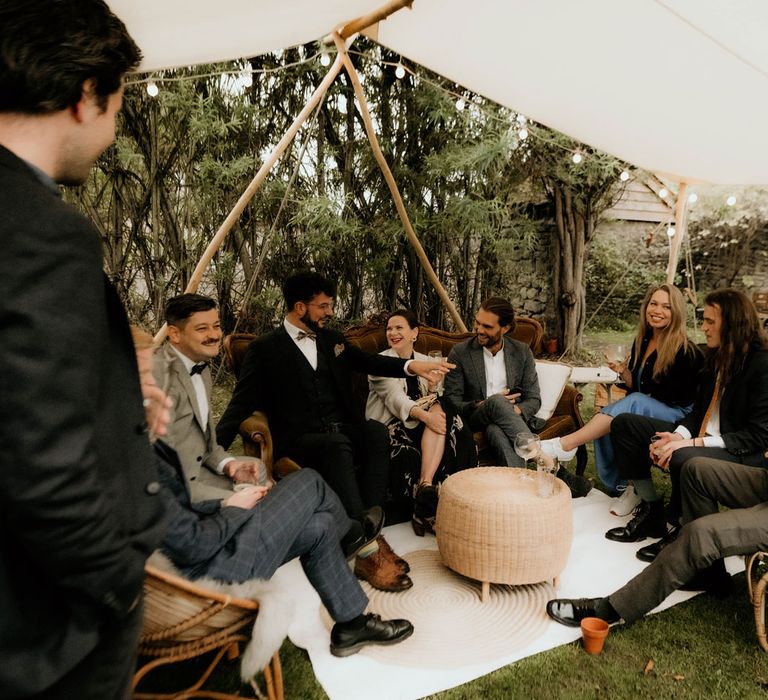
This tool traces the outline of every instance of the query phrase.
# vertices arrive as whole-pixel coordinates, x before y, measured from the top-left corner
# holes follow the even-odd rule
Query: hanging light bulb
[[[691,193],[688,197],[688,203],[692,205],[696,203],[698,199],[698,195],[695,193]]]
[[[675,233],[675,227],[670,225],[667,229],[667,234],[669,238],[670,238],[674,237]]]
[[[458,111],[463,111],[465,108],[465,102],[463,98],[460,98],[456,100],[455,106]]]
[[[734,195],[730,195],[727,199],[726,202],[727,206],[734,206],[736,203],[737,199]]]
[[[669,193],[668,189],[664,187],[660,191],[659,189],[658,195],[661,199],[665,199],[668,195]]]
[[[329,66],[331,62],[330,56],[327,52],[323,52],[321,55],[320,60],[321,65],[325,67]]]
[[[628,171],[627,170],[623,170],[619,176],[621,181],[625,182],[629,179],[630,175]]]
[[[521,128],[518,133],[518,137],[522,140],[528,139],[527,138],[529,134],[527,129],[525,128]]]
[[[406,72],[404,66],[400,63],[399,62],[395,70],[395,74],[396,78],[401,79],[405,77]]]
[[[517,114],[516,119],[517,123],[522,126],[523,125],[527,122],[527,118],[523,115],[521,114]]]
[[[159,89],[155,81],[151,81],[146,85],[146,90],[149,96],[156,97],[159,93]]]
[[[583,158],[582,154],[578,151],[576,151],[572,156],[572,160],[574,164],[578,164],[582,162]]]
[[[252,86],[253,80],[252,71],[247,70],[242,73],[241,78],[241,82],[243,86],[247,88]]]

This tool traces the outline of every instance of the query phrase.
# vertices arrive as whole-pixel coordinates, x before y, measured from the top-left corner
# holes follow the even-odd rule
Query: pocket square
[[[334,351],[335,357],[337,357],[344,352],[345,348],[344,343],[339,343],[341,344],[336,344],[334,347]]]

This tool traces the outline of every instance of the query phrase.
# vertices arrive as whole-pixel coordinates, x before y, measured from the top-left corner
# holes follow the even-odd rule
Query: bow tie
[[[303,340],[305,338],[311,338],[312,340],[316,340],[317,336],[316,332],[306,331],[299,331],[296,337],[296,340],[299,341]]]
[[[208,362],[199,362],[192,366],[190,370],[190,376],[194,376],[196,374],[201,374],[204,369],[208,366]]]

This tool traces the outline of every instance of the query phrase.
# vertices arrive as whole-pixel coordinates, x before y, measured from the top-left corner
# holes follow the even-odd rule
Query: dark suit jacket
[[[145,558],[159,542],[162,516],[157,477],[147,437],[134,350],[125,315],[115,291],[104,279],[99,235],[85,219],[66,204],[25,163],[0,146],[0,326],[3,342],[0,371],[0,580],[0,696],[21,697],[44,690],[82,660],[99,642],[99,626],[105,621],[126,615],[141,593]]]
[[[743,369],[724,387],[720,402],[720,431],[727,450],[738,457],[742,463],[754,466],[768,466],[765,453],[768,448],[768,350],[754,349],[749,352]],[[697,436],[714,390],[715,378],[712,374],[704,374],[702,379],[693,410],[681,423],[693,436]]]
[[[629,389],[623,384],[618,385],[629,392],[638,391],[658,400],[670,406],[688,407],[694,402],[699,382],[699,377],[703,363],[703,354],[695,344],[691,343],[687,353],[682,347],[677,353],[672,364],[664,374],[657,379],[652,378],[657,356],[656,350],[650,354],[640,374],[640,366],[634,367],[635,357],[634,344],[630,356],[629,365],[632,369],[633,388]],[[650,333],[643,341],[640,350],[640,359],[644,356],[651,338]]]
[[[254,340],[247,350],[239,379],[231,400],[217,427],[217,439],[226,449],[236,436],[241,422],[256,410],[267,412],[278,457],[296,437],[306,433],[318,409],[306,394],[299,371],[301,363],[308,364],[306,359],[282,325],[277,329]],[[374,375],[394,377],[404,376],[404,360],[365,352],[348,342],[342,334],[332,329],[322,329],[317,336],[317,352],[325,355],[342,405],[336,407],[344,421],[352,423],[361,421],[363,417],[355,412],[352,399],[352,370]]]
[[[475,402],[486,399],[486,378],[483,349],[474,337],[454,345],[447,359],[458,366],[445,377],[445,395],[464,416],[468,418],[475,408]],[[505,336],[503,350],[508,386],[510,390],[518,387],[522,390],[520,399],[516,402],[522,413],[524,419],[538,428],[544,422],[534,417],[541,405],[540,392],[534,357],[529,347],[520,341]]]

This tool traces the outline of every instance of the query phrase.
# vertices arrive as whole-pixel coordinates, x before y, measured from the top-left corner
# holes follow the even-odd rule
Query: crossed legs
[[[525,461],[514,452],[514,439],[521,432],[531,432],[523,417],[515,412],[514,405],[507,399],[500,395],[494,395],[485,400],[478,409],[473,412],[469,419],[469,425],[472,430],[484,430],[487,440],[497,455],[506,466],[521,467],[525,465]]]

